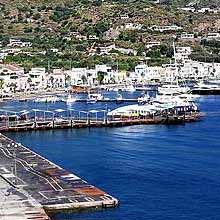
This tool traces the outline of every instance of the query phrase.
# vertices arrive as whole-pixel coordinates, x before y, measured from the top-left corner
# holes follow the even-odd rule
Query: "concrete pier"
[[[12,186],[4,179],[0,177],[0,220],[29,220],[33,219],[38,220],[49,220],[49,218],[45,212],[40,204],[28,195],[21,189],[17,189]],[[0,170],[5,169],[1,165]],[[7,175],[13,175],[8,173],[7,173]]]
[[[47,211],[66,210],[64,209],[74,210],[86,208],[101,208],[114,207],[118,205],[118,200],[101,190],[91,185],[74,174],[67,171],[32,151],[1,134],[0,137],[0,176],[12,186],[12,187],[24,190],[31,197],[39,203]]]

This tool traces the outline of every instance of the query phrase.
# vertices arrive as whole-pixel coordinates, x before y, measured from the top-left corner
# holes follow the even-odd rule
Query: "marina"
[[[111,93],[105,93],[109,100],[114,100],[109,102],[105,103],[103,97],[94,95],[99,98],[93,102],[92,97],[89,103],[85,96],[79,96],[81,101],[76,101],[75,96],[67,96],[68,102],[57,101],[53,102],[35,102],[32,100],[25,102],[14,101],[10,103],[10,101],[0,109],[0,131],[6,135],[19,132],[20,134],[35,132],[49,132],[49,130],[56,130],[56,133],[62,130],[66,129],[70,132],[78,130],[93,130],[121,128],[131,126],[144,126],[149,127],[154,126],[169,125],[173,126],[184,125],[193,122],[199,123],[205,118],[203,113],[198,106],[198,96],[184,93],[162,94],[154,96],[145,94],[140,98],[143,93],[137,92],[135,93],[122,93],[126,100],[133,100],[132,102],[128,101],[117,103],[115,99],[112,99]],[[37,153],[19,143],[12,140],[2,134],[0,151],[1,163],[0,175],[9,185],[15,189],[21,189],[51,216],[56,212],[61,213],[65,210],[69,210],[74,213],[78,210],[112,208],[118,206],[119,200],[105,192],[83,180],[75,174],[66,170],[41,156]]]

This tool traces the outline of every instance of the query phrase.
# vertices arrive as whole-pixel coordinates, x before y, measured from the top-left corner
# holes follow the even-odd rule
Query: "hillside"
[[[151,1],[145,0],[133,0],[127,1],[123,0],[107,1],[97,0],[93,1],[83,0],[2,0],[0,4],[0,40],[3,47],[7,47],[11,38],[15,38],[32,42],[32,48],[23,48],[21,53],[7,56],[3,61],[8,63],[15,62],[27,67],[38,66],[47,66],[49,60],[57,67],[71,68],[70,66],[82,67],[105,63],[112,63],[119,62],[119,68],[128,70],[133,68],[136,63],[144,60],[146,56],[151,58],[149,62],[153,65],[169,62],[172,55],[170,49],[174,36],[182,32],[195,33],[196,36],[203,36],[212,31],[220,30],[220,15],[207,13],[191,13],[178,10],[176,6],[183,5],[190,2],[181,0],[176,0],[170,1],[171,5],[163,4],[156,4]],[[167,31],[164,33],[152,31],[151,26],[172,26],[181,27],[181,31]],[[118,48],[122,48],[123,52],[113,51],[107,55],[100,54],[100,47],[113,44]],[[196,39],[195,42],[188,42],[178,43],[181,45],[191,46],[200,50],[199,42]],[[161,46],[150,49],[145,45],[152,41],[160,42]],[[136,55],[124,52],[127,49]],[[205,0],[201,0],[201,4],[205,4]],[[209,0],[210,3],[215,0]]]

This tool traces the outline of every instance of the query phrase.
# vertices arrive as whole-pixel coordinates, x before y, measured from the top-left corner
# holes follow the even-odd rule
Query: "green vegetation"
[[[183,27],[184,31],[190,32],[194,32],[195,27],[202,27],[203,22],[210,22],[210,25],[218,19],[217,15],[199,15],[187,14],[176,9],[177,6],[182,6],[190,2],[189,0],[174,0],[164,1],[164,4],[156,5],[150,0],[143,0],[139,1],[129,0],[109,0],[105,1],[99,0],[36,0],[32,1],[22,0],[2,0],[0,4],[0,39],[3,48],[8,44],[10,37],[32,42],[32,48],[25,48],[20,54],[11,54],[5,58],[4,63],[10,63],[12,62],[20,64],[28,69],[35,66],[48,67],[48,62],[51,68],[60,68],[69,69],[73,67],[93,67],[97,64],[113,64],[117,62],[119,70],[132,70],[136,64],[147,59],[150,65],[158,65],[168,62],[173,57],[172,43],[175,32],[161,33],[154,33],[148,29],[153,25],[177,25]],[[119,48],[130,49],[137,52],[135,54],[129,53],[123,53],[113,49],[107,56],[100,53],[95,54],[91,52],[96,47],[114,43]],[[219,42],[203,42],[204,50],[207,54],[212,53],[215,61],[219,52]],[[203,53],[196,48],[201,48],[197,41],[191,45],[195,48],[192,57],[200,60]],[[214,6],[220,3],[216,0],[201,0],[200,5]],[[131,23],[141,25],[142,29],[127,29],[123,28],[126,23]],[[148,49],[146,45],[148,41],[161,41],[162,45]],[[202,28],[197,28],[198,33],[205,33]],[[189,44],[177,42],[177,45],[185,46]],[[128,19],[121,19],[125,15]],[[89,37],[97,37],[93,39],[89,39]],[[54,49],[59,51],[54,53]]]

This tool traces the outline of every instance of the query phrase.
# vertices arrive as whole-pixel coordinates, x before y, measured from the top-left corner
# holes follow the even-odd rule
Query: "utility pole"
[[[17,145],[13,143],[12,144],[14,147],[13,155],[14,161],[14,177],[15,175],[14,183],[16,186],[17,182],[17,169],[16,156],[16,149]]]

